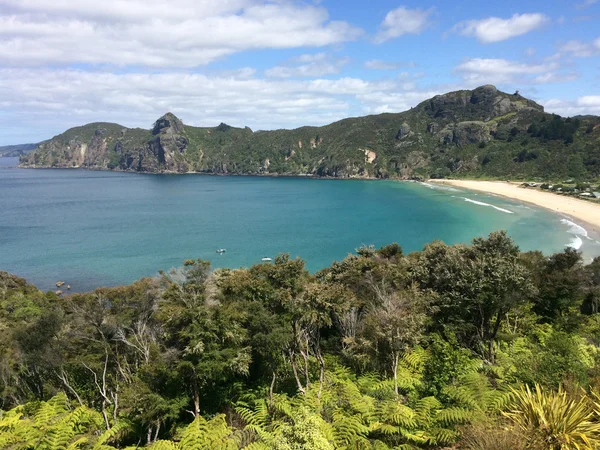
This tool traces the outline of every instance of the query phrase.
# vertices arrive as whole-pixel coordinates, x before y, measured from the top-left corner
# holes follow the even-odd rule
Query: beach
[[[496,181],[452,180],[427,180],[431,183],[437,183],[449,185],[456,187],[505,197],[535,205],[547,209],[564,216],[571,218],[580,223],[584,223],[586,229],[596,235],[600,235],[600,204],[596,204],[585,200],[579,199],[569,196],[546,192],[532,188],[523,188],[520,184],[508,182]]]

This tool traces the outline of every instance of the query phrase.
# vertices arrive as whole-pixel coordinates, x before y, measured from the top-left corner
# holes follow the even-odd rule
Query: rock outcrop
[[[96,123],[71,129],[39,145],[35,151],[21,158],[22,167],[50,167],[81,168],[143,172],[191,172],[230,174],[280,174],[343,177],[417,178],[431,176],[443,176],[468,172],[507,175],[527,167],[520,163],[534,164],[543,147],[545,163],[559,168],[568,166],[565,160],[570,152],[594,148],[599,118],[564,119],[545,113],[542,106],[520,95],[501,92],[493,86],[485,85],[471,91],[463,90],[435,96],[404,112],[346,119],[321,127],[305,127],[293,130],[253,131],[248,128],[238,128],[222,123],[215,127],[195,127],[187,125],[170,112],[158,119],[150,130],[132,129],[113,123]],[[600,174],[600,156],[592,158],[581,155],[577,161],[586,161]],[[541,174],[545,166],[540,162],[536,168]]]

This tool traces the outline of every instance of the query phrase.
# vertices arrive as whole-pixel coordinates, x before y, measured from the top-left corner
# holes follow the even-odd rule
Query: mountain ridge
[[[124,127],[115,123],[99,122],[73,128],[40,144],[31,154],[21,157],[21,167],[50,167],[129,171],[151,173],[182,173],[193,172],[218,174],[261,175],[296,175],[344,178],[441,178],[451,176],[517,177],[522,176],[545,178],[565,176],[587,179],[600,177],[600,117],[565,118],[545,113],[542,106],[518,93],[508,94],[489,84],[472,90],[462,90],[434,96],[403,112],[348,118],[320,127],[306,126],[290,130],[254,131],[247,127],[239,128],[222,123],[215,127],[195,127],[186,125],[171,112],[159,118],[150,130]]]

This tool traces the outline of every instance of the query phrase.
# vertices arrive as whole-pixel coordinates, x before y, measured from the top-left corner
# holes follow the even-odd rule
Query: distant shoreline
[[[499,181],[491,181],[436,179],[427,181],[433,183],[444,184],[475,191],[496,195],[531,204],[545,209],[579,222],[584,225],[584,228],[595,236],[600,236],[600,205],[584,200],[528,188],[522,188],[519,184],[515,183]]]

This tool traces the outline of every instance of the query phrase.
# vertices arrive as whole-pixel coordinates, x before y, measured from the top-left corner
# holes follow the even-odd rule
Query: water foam
[[[512,211],[487,203],[474,200],[464,197],[462,197],[465,201],[471,203],[482,206],[490,207],[502,212],[510,214],[514,214]]]
[[[589,239],[588,234],[586,229],[579,225],[567,219],[561,219],[561,222],[569,227],[567,232],[574,235],[573,239],[566,245],[576,250],[580,249],[583,244],[583,240],[580,238],[584,237]]]
[[[440,190],[454,192],[460,192],[460,190],[441,184],[432,184],[424,182],[421,182],[420,184],[433,190]]]

